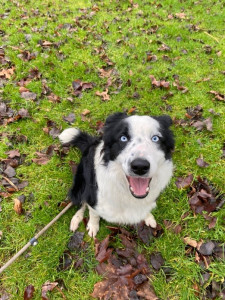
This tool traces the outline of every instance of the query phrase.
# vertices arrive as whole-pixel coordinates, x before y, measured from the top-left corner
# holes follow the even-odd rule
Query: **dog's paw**
[[[74,232],[76,231],[79,226],[80,220],[79,222],[78,218],[74,215],[71,221],[70,226],[70,230]]]
[[[153,227],[151,228],[156,228],[157,224],[157,223],[154,217],[151,213],[149,213],[145,220],[145,224],[148,226]]]
[[[70,226],[70,230],[74,232],[75,231],[76,231],[79,226],[79,225],[83,218],[83,214],[78,211],[73,217],[71,220]]]
[[[96,222],[92,223],[89,221],[87,225],[88,235],[93,238],[96,236],[99,230],[99,222]]]

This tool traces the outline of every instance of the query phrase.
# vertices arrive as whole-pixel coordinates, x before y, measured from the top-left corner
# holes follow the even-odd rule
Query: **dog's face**
[[[108,117],[106,121],[103,135],[104,147],[104,160],[107,165],[111,161],[117,162],[121,167],[127,180],[132,195],[137,198],[145,198],[148,194],[151,180],[157,172],[158,168],[168,159],[171,159],[171,153],[174,148],[174,141],[172,132],[169,130],[169,126],[173,123],[169,116],[152,117],[146,116],[128,116],[122,113],[117,113]]]

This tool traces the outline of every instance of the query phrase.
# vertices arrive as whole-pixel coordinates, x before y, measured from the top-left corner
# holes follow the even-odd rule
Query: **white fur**
[[[68,128],[64,130],[58,137],[62,144],[65,144],[71,142],[71,140],[78,135],[80,131],[78,129],[74,128]]]
[[[79,226],[80,223],[83,219],[84,213],[86,208],[86,204],[83,204],[81,208],[77,211],[71,220],[70,226],[70,230],[72,231],[76,231]]]

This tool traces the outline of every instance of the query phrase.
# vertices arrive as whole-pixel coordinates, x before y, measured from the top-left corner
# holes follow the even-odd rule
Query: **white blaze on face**
[[[143,176],[150,178],[154,175],[158,168],[159,164],[165,160],[163,151],[159,147],[158,143],[154,143],[151,139],[154,135],[161,136],[159,123],[154,119],[150,117],[146,116],[130,116],[125,121],[128,125],[128,130],[130,139],[127,145],[117,158],[122,165],[124,171],[127,176],[134,176],[130,169],[130,164],[134,159],[141,158],[147,160],[150,164],[150,169],[148,173]]]

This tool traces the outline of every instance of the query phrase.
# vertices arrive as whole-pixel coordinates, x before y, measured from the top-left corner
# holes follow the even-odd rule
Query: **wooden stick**
[[[69,203],[54,219],[49,223],[38,233],[18,252],[4,265],[0,268],[0,274],[9,266],[22,254],[32,245],[34,245],[37,243],[37,239],[52,225],[73,205],[72,203],[73,202],[69,202]]]

